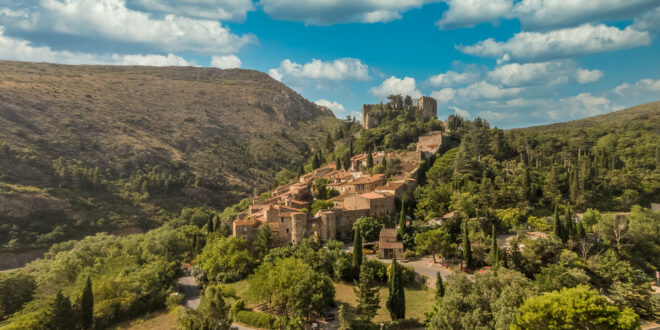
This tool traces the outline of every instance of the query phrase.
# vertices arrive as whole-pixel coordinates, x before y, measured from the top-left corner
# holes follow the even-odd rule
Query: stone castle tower
[[[418,112],[424,119],[431,118],[431,117],[436,118],[437,116],[437,102],[434,98],[426,96],[422,96],[417,102]]]

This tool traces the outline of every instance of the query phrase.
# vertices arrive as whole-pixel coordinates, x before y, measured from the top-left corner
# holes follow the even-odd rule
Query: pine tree
[[[491,249],[492,265],[496,269],[499,265],[499,251],[497,239],[496,235],[495,224],[492,224],[492,245]]]
[[[471,245],[469,237],[469,230],[466,222],[464,225],[463,236],[463,257],[466,264],[466,269],[471,269],[473,264],[472,256]]]
[[[437,275],[436,288],[436,299],[440,299],[440,298],[444,297],[445,293],[445,286],[440,272],[437,272],[436,277]]]
[[[210,234],[214,232],[214,216],[212,212],[209,216],[209,218],[207,224],[207,230],[208,234]]]
[[[359,274],[360,268],[362,264],[363,258],[363,250],[362,239],[359,226],[356,226],[353,245],[352,266],[356,273],[356,278]]]
[[[91,280],[88,275],[86,285],[82,293],[81,300],[81,313],[82,329],[91,329],[93,325],[93,320],[94,300]]]
[[[355,287],[353,289],[357,302],[357,315],[364,321],[369,322],[377,313],[380,301],[380,291],[375,282],[374,277],[373,270],[365,264],[360,269],[359,282],[355,283]]]
[[[67,330],[72,328],[72,324],[75,324],[75,319],[70,300],[62,294],[60,289],[52,302],[51,302],[43,325],[45,329],[60,330]]]
[[[392,320],[402,319],[405,318],[405,294],[401,277],[401,271],[396,260],[396,255],[394,255],[392,261],[389,274],[389,294],[386,306],[391,316]]]

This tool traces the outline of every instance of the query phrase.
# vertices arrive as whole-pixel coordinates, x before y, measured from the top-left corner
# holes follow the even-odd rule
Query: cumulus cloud
[[[494,22],[498,21],[500,17],[504,17],[512,10],[513,4],[513,0],[446,0],[449,9],[444,12],[442,18],[435,24],[442,29],[451,29],[465,27],[472,27],[480,23],[489,22]]]
[[[454,98],[456,94],[456,90],[452,88],[445,88],[439,91],[435,91],[431,93],[431,97],[435,99],[440,103],[446,103],[450,101]]]
[[[332,61],[326,62],[316,59],[304,64],[295,63],[288,59],[282,61],[279,68],[270,69],[269,73],[274,79],[281,80],[290,77],[296,79],[325,80],[334,81],[352,80],[357,81],[365,81],[370,79],[368,66],[357,59],[351,58],[343,58]]]
[[[600,96],[598,97],[594,96],[590,93],[581,93],[576,96],[560,99],[557,105],[557,109],[549,110],[547,113],[551,119],[556,120],[575,119],[602,114],[623,108],[622,107],[613,105],[611,101],[608,98]]]
[[[103,64],[126,65],[170,66],[192,66],[196,64],[173,54],[162,55],[152,54],[143,55],[139,54],[127,55],[120,55],[116,54],[108,55],[100,55],[77,52],[61,51],[57,51],[47,47],[33,47],[29,41],[12,38],[4,35],[4,28],[0,26],[0,59],[9,60],[15,60],[37,62],[46,62],[66,64]]]
[[[381,97],[386,97],[392,94],[410,95],[413,98],[418,98],[422,96],[422,94],[417,88],[415,79],[410,77],[405,77],[402,79],[392,76],[383,81],[379,86],[372,87],[370,91],[373,95]]]
[[[494,85],[484,81],[480,81],[469,86],[465,88],[458,89],[456,92],[458,95],[464,98],[475,99],[497,99],[501,98],[514,96],[518,94],[524,90],[524,88],[503,88],[499,86]]]
[[[436,0],[336,0],[332,1],[324,0],[307,0],[303,1],[295,0],[261,0],[259,4],[267,14],[276,19],[295,21],[301,21],[309,25],[329,25],[339,23],[343,23],[358,22],[365,23],[388,22],[394,20],[400,19],[402,13],[413,8],[418,8],[426,3],[438,1]]]
[[[468,119],[470,118],[470,114],[469,111],[465,110],[455,106],[451,106],[450,109],[454,111],[454,113],[464,118]]]
[[[325,107],[331,110],[336,114],[334,115],[340,116],[346,113],[346,111],[343,105],[335,101],[330,101],[325,99],[321,99],[314,102],[318,105]]]
[[[38,6],[26,6],[21,9],[28,15],[20,17],[0,17],[0,24],[19,30],[34,33],[43,32],[92,38],[134,45],[142,45],[152,51],[174,52],[179,51],[186,51],[221,54],[234,53],[247,44],[255,42],[256,38],[252,35],[239,36],[232,33],[218,21],[177,16],[169,14],[157,19],[146,13],[129,9],[124,0],[41,0]]]
[[[182,16],[207,19],[220,20],[230,20],[241,21],[245,19],[247,12],[254,10],[254,6],[251,0],[187,0],[183,1],[177,0],[127,0],[127,7],[134,8],[143,11],[159,13],[164,15],[171,14]]]
[[[584,84],[599,81],[603,76],[603,72],[599,70],[593,70],[579,69],[576,73],[575,78],[578,83]]]
[[[212,56],[211,61],[211,66],[216,67],[222,69],[241,68],[242,64],[241,60],[237,56],[233,55],[217,56]]]
[[[516,34],[510,39],[504,42],[498,42],[491,38],[481,41],[474,45],[468,46],[458,45],[457,49],[467,54],[488,57],[498,57],[513,61],[544,61],[572,57],[649,45],[651,41],[649,33],[645,31],[638,31],[630,27],[621,30],[616,27],[607,26],[602,24],[594,25],[585,24],[574,28],[569,28],[545,32],[521,32]]]
[[[636,96],[643,93],[650,92],[660,92],[660,79],[656,80],[650,79],[642,79],[634,84],[624,83],[614,88],[613,92],[617,94],[622,95]]]
[[[660,32],[660,6],[654,9],[649,10],[644,14],[639,17],[635,18],[632,26],[634,29],[647,31]]]
[[[429,79],[429,83],[434,87],[441,86],[446,87],[464,84],[472,83],[478,80],[480,76],[480,73],[476,71],[469,71],[460,73],[453,71],[448,71],[445,73],[443,73],[433,76]]]

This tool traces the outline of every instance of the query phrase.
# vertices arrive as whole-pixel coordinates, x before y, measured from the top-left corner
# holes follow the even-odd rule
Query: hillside
[[[275,173],[283,167],[297,168],[323,133],[336,128],[339,122],[328,109],[315,105],[284,85],[261,72],[237,69],[228,70],[184,67],[156,68],[152,67],[77,66],[0,61],[0,224],[0,246],[13,249],[50,243],[100,230],[112,230],[122,227],[152,227],[168,212],[178,213],[183,206],[209,205],[220,208],[233,203],[250,193],[254,187],[264,189],[273,185]]]

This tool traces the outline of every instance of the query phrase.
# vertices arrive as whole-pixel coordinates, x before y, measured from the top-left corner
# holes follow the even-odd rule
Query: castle
[[[364,104],[362,108],[362,125],[364,129],[374,128],[379,125],[382,113],[381,111],[383,106],[380,104]],[[434,98],[427,96],[423,96],[417,100],[417,111],[420,116],[425,119],[430,118],[437,118],[437,102]]]

